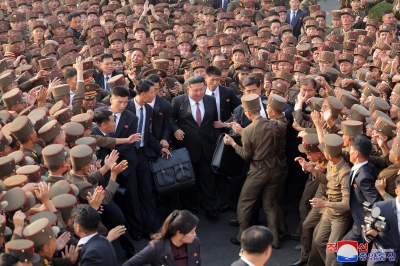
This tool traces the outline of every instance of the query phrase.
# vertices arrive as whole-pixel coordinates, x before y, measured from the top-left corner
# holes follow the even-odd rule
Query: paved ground
[[[236,236],[238,232],[238,227],[230,227],[228,223],[230,219],[235,219],[236,214],[233,212],[222,213],[217,221],[210,221],[204,218],[204,211],[200,211],[198,215],[200,222],[197,231],[197,235],[201,242],[202,260],[202,265],[211,266],[229,266],[233,261],[237,260],[240,248],[230,243],[230,238]],[[273,250],[271,260],[265,265],[270,266],[278,266],[282,265],[287,266],[292,262],[298,259],[300,253],[292,249],[300,242],[292,240],[282,242],[280,250]],[[285,217],[291,231],[291,232],[295,232],[298,224],[298,214],[293,202],[284,206]],[[117,251],[117,254],[119,265],[122,265],[126,260],[124,254],[119,245],[118,241],[115,241],[114,245]],[[149,242],[144,239],[136,244],[136,248],[138,251],[144,248]],[[260,212],[260,217],[261,223],[265,224],[265,215]]]

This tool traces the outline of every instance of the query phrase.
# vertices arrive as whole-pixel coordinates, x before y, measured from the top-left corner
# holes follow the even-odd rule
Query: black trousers
[[[113,200],[108,203],[109,204],[103,205],[103,212],[101,216],[102,221],[108,230],[110,230],[115,227],[120,225],[124,225],[127,229],[127,224],[125,218],[125,217],[122,211],[114,201]],[[134,251],[135,249],[132,238],[130,236],[128,230],[126,230],[125,233],[118,238],[121,244],[121,247],[126,251]]]

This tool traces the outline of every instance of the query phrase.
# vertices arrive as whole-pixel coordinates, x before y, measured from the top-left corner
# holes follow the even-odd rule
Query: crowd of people
[[[112,242],[118,239],[128,259],[124,265],[201,265],[200,243],[196,236],[199,208],[209,220],[215,220],[225,212],[234,211],[238,216],[228,224],[238,227],[238,234],[229,241],[242,248],[241,259],[231,265],[264,265],[271,255],[272,248],[279,249],[281,242],[290,239],[301,240],[294,250],[300,251],[298,260],[290,265],[329,266],[350,264],[338,261],[337,254],[344,254],[336,244],[339,240],[350,240],[369,244],[369,251],[359,254],[359,264],[372,265],[399,265],[400,251],[400,107],[400,36],[397,22],[400,18],[400,1],[386,0],[394,9],[383,11],[381,22],[368,16],[369,10],[382,1],[340,0],[339,10],[325,11],[313,0],[171,0],[120,0],[3,0],[0,4],[0,130],[0,240],[2,247],[0,265],[118,265]],[[196,179],[195,184],[173,193],[161,194],[156,191],[153,179],[162,178],[153,173],[150,164],[161,158],[172,158],[171,149],[187,149]],[[230,161],[234,155],[242,157],[243,169],[235,174],[223,174],[210,166],[217,144],[222,145],[231,152],[220,160]],[[290,233],[281,207],[286,202],[298,206],[300,220],[297,231]],[[265,212],[269,229],[258,226],[260,208]],[[134,244],[144,238],[152,240],[139,254]],[[329,12],[332,18],[331,26],[326,22]],[[381,226],[383,222],[389,223],[389,229]]]

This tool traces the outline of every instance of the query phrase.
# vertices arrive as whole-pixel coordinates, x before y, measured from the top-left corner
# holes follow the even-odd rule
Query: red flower
[[[128,125],[124,125],[124,128],[128,128]]]
[[[229,97],[226,101],[226,102],[230,102],[230,101]]]
[[[158,115],[161,116],[163,115],[162,112],[159,112]]]

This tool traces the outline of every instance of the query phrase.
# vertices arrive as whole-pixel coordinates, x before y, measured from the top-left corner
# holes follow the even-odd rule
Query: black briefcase
[[[190,188],[195,186],[195,176],[193,168],[190,159],[189,154],[186,148],[183,148],[171,151],[172,156],[168,159],[159,157],[156,162],[150,162],[150,168],[152,173],[156,188],[160,195],[164,195],[168,194],[184,189]]]
[[[228,177],[232,177],[241,175],[243,171],[244,163],[245,163],[244,159],[237,154],[234,149],[231,145],[225,145],[223,139],[226,134],[221,134],[218,139],[216,148],[213,157],[211,164],[214,172]]]

